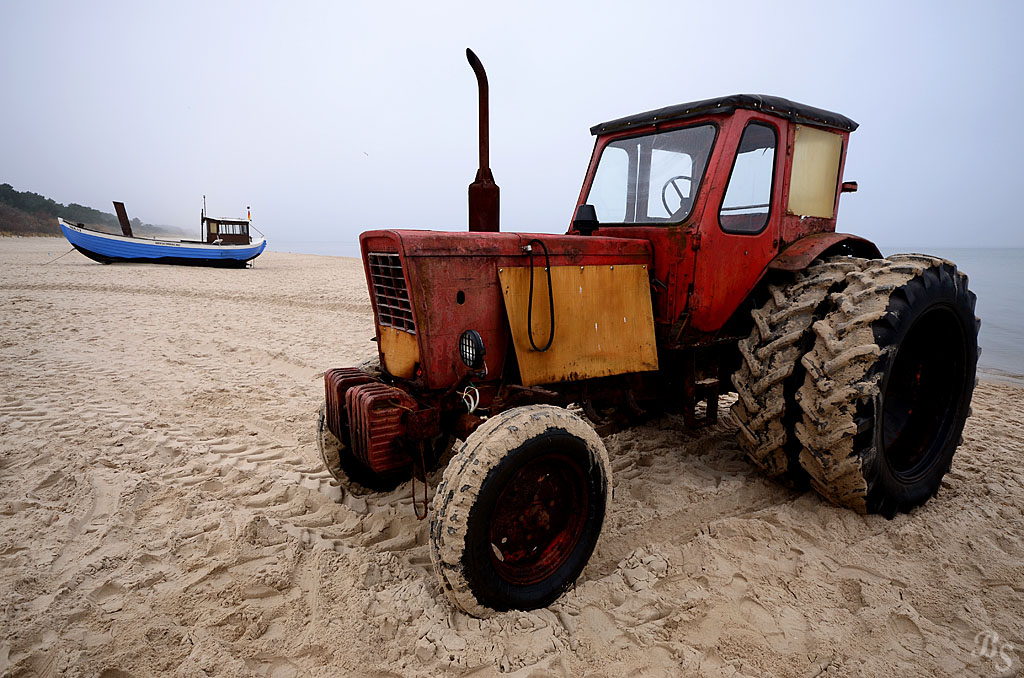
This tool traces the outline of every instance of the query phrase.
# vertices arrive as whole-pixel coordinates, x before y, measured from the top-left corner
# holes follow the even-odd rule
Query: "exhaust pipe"
[[[499,188],[495,182],[489,166],[488,84],[484,67],[473,51],[467,48],[466,52],[467,58],[477,78],[479,91],[479,166],[474,182],[470,184],[468,189],[469,209],[469,232],[499,232]]]

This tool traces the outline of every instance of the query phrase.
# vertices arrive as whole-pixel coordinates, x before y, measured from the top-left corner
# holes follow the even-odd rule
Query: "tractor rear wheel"
[[[470,435],[449,464],[434,497],[430,539],[431,558],[446,595],[457,607],[475,616],[486,616],[495,611],[542,608],[555,600],[575,581],[591,556],[600,533],[609,499],[610,469],[606,449],[595,431],[579,418],[559,407],[539,405],[512,409],[491,418]]]
[[[767,476],[792,487],[807,486],[807,476],[799,464],[800,444],[794,433],[794,425],[800,418],[800,410],[793,397],[805,378],[800,359],[813,345],[814,337],[811,327],[814,321],[825,316],[829,293],[845,287],[847,275],[863,266],[867,260],[836,257],[814,263],[788,284],[769,286],[770,299],[759,308],[752,311],[753,327],[749,336],[739,341],[740,367],[731,377],[738,397],[731,410],[732,417],[738,425],[737,440],[749,459]]]
[[[807,374],[797,396],[803,415],[795,430],[804,448],[799,459],[816,490],[832,502],[865,513],[879,513],[890,518],[924,503],[936,493],[960,442],[975,383],[978,354],[977,335],[980,322],[975,316],[975,295],[968,290],[967,278],[950,261],[921,255],[897,255],[873,262],[860,273],[852,275],[846,291],[835,294],[836,308],[814,326],[816,337],[814,349],[802,359]]]

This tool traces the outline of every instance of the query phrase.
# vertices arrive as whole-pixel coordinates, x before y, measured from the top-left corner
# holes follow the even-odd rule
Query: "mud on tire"
[[[562,408],[540,405],[511,409],[486,421],[465,442],[447,467],[434,497],[430,539],[431,559],[445,594],[456,606],[470,614],[483,617],[495,611],[542,608],[555,600],[575,581],[591,556],[602,526],[610,492],[610,468],[605,447],[591,426]]]
[[[872,262],[861,272],[851,274],[848,288],[832,295],[836,308],[813,326],[816,337],[813,351],[802,359],[807,374],[797,396],[803,414],[795,429],[803,448],[799,460],[817,491],[832,502],[865,513],[879,513],[889,517],[921,505],[937,492],[962,435],[976,378],[978,321],[974,314],[976,296],[968,290],[967,279],[950,261],[921,255],[897,255]]]
[[[868,260],[843,257],[835,257],[814,263],[788,284],[768,286],[770,297],[764,305],[752,311],[753,327],[751,334],[737,343],[742,362],[731,378],[738,397],[730,412],[738,425],[737,441],[748,457],[767,476],[791,486],[807,486],[807,477],[799,463],[800,444],[794,433],[794,426],[801,416],[794,400],[796,391],[804,381],[804,370],[799,359],[813,346],[814,336],[811,328],[814,321],[824,316],[829,293],[845,287],[847,274],[864,266]]]

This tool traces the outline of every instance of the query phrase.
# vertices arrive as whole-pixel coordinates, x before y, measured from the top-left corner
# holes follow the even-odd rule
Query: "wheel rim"
[[[500,493],[489,523],[490,555],[493,567],[502,578],[515,585],[530,585],[542,581],[556,572],[569,558],[581,538],[587,514],[588,502],[585,475],[577,462],[562,454],[550,454],[533,459],[516,472]]]
[[[957,413],[966,384],[966,338],[959,319],[951,309],[940,307],[929,311],[917,319],[901,343],[886,382],[883,397],[883,413],[882,442],[886,460],[896,477],[904,483],[913,483],[926,474],[941,457],[952,433]]]

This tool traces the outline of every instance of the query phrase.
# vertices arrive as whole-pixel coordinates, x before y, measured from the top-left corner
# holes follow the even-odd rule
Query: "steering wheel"
[[[686,198],[684,195],[677,182],[681,180],[693,181],[691,177],[683,175],[677,175],[667,180],[662,189],[661,194],[662,203],[669,217],[675,214],[679,210],[673,210],[669,207],[668,200],[668,190],[671,185],[679,197],[681,207]]]

